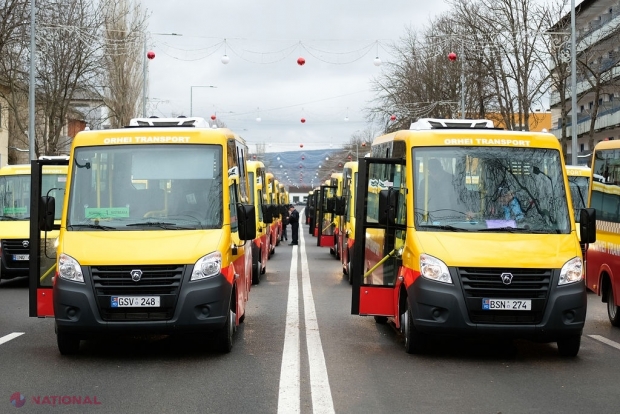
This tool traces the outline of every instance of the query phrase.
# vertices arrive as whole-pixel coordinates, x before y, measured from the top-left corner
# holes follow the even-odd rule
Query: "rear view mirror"
[[[55,198],[48,196],[43,196],[40,198],[39,215],[38,221],[39,223],[39,231],[49,231],[53,230],[54,225],[55,207]]]
[[[344,196],[339,196],[341,197],[336,197],[335,214],[339,216],[343,216],[345,214],[346,206],[346,201]]]
[[[391,189],[386,190],[381,190],[379,194],[379,214],[378,221],[380,225],[387,226],[394,223],[396,218],[397,208],[397,197],[398,193]]]
[[[333,196],[332,198],[327,198],[326,201],[326,209],[325,213],[333,213],[335,212],[336,200]]]
[[[582,244],[593,243],[596,241],[596,210],[592,208],[585,208],[580,210],[580,220],[579,224],[580,228],[580,241]]]
[[[273,218],[269,210],[269,209],[268,205],[264,204],[262,204],[261,207],[262,210],[264,223],[269,224],[273,222]]]

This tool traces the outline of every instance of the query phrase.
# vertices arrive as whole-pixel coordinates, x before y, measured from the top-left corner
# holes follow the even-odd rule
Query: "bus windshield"
[[[223,220],[222,165],[222,147],[215,145],[125,145],[117,146],[77,147],[74,152],[67,221],[67,229],[77,231],[90,230],[151,230],[204,229],[221,228]]]
[[[560,155],[558,150],[516,147],[425,147],[413,149],[414,169],[415,225],[417,229],[437,231],[478,231],[540,233],[570,233],[570,220]]]
[[[10,175],[0,176],[0,205],[1,211],[0,220],[29,220],[30,216],[30,198],[31,176],[24,174],[19,175]],[[55,219],[60,220],[62,211],[62,207],[66,178],[66,174],[43,174],[42,179],[42,194],[53,197],[57,200],[55,204]]]
[[[612,222],[616,223],[620,222],[620,213],[619,209],[620,203],[620,165],[617,163],[620,158],[620,149],[611,149],[607,150],[599,150],[595,152],[594,164],[591,169],[595,178],[592,188],[590,207],[595,208],[597,220]],[[599,179],[596,179],[598,175]]]

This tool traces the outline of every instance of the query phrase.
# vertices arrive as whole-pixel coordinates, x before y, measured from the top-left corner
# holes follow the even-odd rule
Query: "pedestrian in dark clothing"
[[[298,245],[298,240],[299,218],[299,212],[296,210],[294,205],[289,205],[289,222],[291,226],[291,243],[288,245]]]
[[[282,236],[283,240],[288,240],[287,233],[287,226],[289,223],[289,209],[287,208],[285,208],[283,213],[284,213],[282,217],[283,227],[283,232]]]

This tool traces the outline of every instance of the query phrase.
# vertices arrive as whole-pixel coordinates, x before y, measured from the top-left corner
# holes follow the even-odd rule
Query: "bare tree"
[[[146,40],[147,15],[138,2],[126,0],[111,0],[104,3],[104,26],[105,46],[103,58],[105,69],[102,78],[102,83],[105,87],[102,92],[105,105],[109,108],[110,125],[114,128],[128,125],[131,118],[136,117],[140,112],[139,108],[144,79],[143,73],[144,61],[146,57],[142,51],[143,44]]]

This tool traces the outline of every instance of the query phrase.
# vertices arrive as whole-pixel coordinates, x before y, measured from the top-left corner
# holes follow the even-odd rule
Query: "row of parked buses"
[[[524,338],[544,342],[556,342],[561,356],[574,356],[578,354],[586,312],[583,252],[596,238],[596,212],[586,203],[588,190],[577,176],[590,174],[566,166],[557,140],[552,134],[498,130],[488,121],[421,119],[408,129],[377,137],[372,144],[370,155],[345,166],[341,178],[336,175],[308,195],[307,221],[320,246],[330,246],[352,283],[351,313],[374,317],[377,323],[391,323],[403,333],[407,353],[418,353],[425,349],[431,336],[442,335],[493,336],[505,338]],[[620,201],[619,189],[605,192]],[[599,282],[609,287],[612,282]]]
[[[42,159],[31,162],[29,251],[30,316],[54,317],[58,348],[62,355],[78,353],[81,339],[117,333],[203,333],[211,330],[217,348],[225,353],[231,350],[236,327],[244,321],[251,285],[260,283],[260,275],[266,271],[266,261],[279,242],[282,232],[282,204],[288,202],[288,194],[261,163],[249,162],[247,146],[242,138],[226,128],[212,129],[203,118],[157,119],[133,119],[127,128],[81,132],[74,138],[68,160]],[[49,183],[48,173],[65,168],[66,178]],[[23,208],[14,203],[10,209],[23,214]]]

